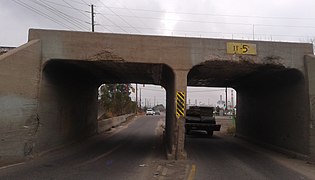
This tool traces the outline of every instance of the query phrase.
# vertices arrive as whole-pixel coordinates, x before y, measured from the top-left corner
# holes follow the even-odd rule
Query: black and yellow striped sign
[[[176,115],[179,119],[180,116],[184,116],[185,110],[185,93],[180,91],[178,91],[176,97]]]

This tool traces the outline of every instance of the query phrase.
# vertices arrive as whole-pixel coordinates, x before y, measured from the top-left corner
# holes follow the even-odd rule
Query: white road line
[[[20,162],[22,163],[18,163],[5,166],[1,167],[0,166],[0,170],[12,167],[20,165],[25,164],[25,162]]]
[[[99,160],[100,159],[106,156],[107,156],[122,146],[122,144],[119,145],[115,147],[109,151],[94,158],[78,165],[76,166],[83,166],[87,164],[92,163]]]

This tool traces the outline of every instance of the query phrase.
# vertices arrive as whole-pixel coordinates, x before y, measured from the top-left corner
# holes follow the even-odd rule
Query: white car
[[[151,109],[147,109],[146,111],[146,115],[154,115],[154,111]]]

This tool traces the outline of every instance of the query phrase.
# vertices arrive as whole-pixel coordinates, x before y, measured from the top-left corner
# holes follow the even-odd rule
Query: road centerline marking
[[[197,165],[193,164],[190,171],[188,178],[188,180],[194,180],[196,171],[196,166]]]

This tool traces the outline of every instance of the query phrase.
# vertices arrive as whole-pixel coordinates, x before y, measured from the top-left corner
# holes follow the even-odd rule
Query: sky
[[[188,87],[187,90],[187,105],[192,105],[211,106],[215,106],[220,105],[218,106],[222,107],[222,105],[216,103],[220,100],[220,96],[221,96],[223,101],[226,101],[225,96],[225,88],[212,88],[214,87],[209,88],[203,87],[205,88],[195,87]],[[166,92],[164,88],[160,86],[154,85],[146,85],[138,84],[138,103],[139,107],[141,102],[141,106],[142,107],[153,107],[156,105],[161,104],[166,105]],[[236,103],[236,92],[233,88],[229,88],[227,89],[228,93],[228,105],[232,105],[231,101],[235,107]],[[136,101],[136,96],[134,92],[131,95],[132,100]],[[131,85],[135,88],[137,86],[134,84]],[[141,101],[140,100],[140,93],[141,95]]]
[[[28,29],[33,28],[66,30],[81,31],[91,31],[91,4],[93,4],[95,15],[95,32],[134,34],[170,36],[191,37],[235,39],[270,41],[301,42],[310,42],[315,39],[315,0],[246,0],[242,1],[220,0],[105,0],[0,0],[0,18],[1,22],[0,27],[0,46],[8,46],[17,47],[27,42]],[[195,102],[197,98],[198,104],[216,104],[222,94],[225,96],[224,89],[218,89],[192,88],[188,90],[187,101]],[[142,87],[144,98],[150,99],[151,104],[154,104],[154,96],[157,102],[165,102],[165,91],[158,86],[148,86]]]

